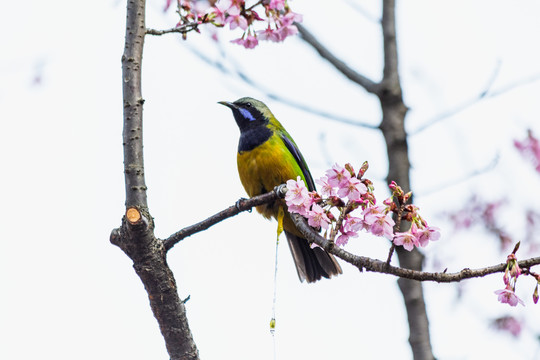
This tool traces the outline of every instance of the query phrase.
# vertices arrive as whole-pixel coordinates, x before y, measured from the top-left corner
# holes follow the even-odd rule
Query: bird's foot
[[[239,211],[243,211],[241,207],[243,202],[247,201],[249,199],[244,198],[240,198],[235,204],[235,206]],[[246,211],[250,212],[253,211],[251,210],[253,209],[250,209]]]
[[[285,184],[283,184],[276,186],[274,189],[274,191],[278,197],[283,198],[284,198],[287,191],[287,188]]]

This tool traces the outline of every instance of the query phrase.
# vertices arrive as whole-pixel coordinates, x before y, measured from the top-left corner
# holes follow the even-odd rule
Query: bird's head
[[[255,99],[247,97],[243,97],[233,102],[221,101],[219,103],[228,107],[232,110],[236,122],[241,132],[255,127],[267,125],[274,116],[264,103]]]

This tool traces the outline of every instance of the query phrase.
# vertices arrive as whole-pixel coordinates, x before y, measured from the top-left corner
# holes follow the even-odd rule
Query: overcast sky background
[[[168,359],[164,344],[148,304],[147,296],[125,253],[108,242],[110,231],[119,225],[124,209],[121,64],[124,40],[125,6],[123,1],[76,2],[64,0],[6,3],[0,14],[3,42],[0,60],[0,95],[2,186],[0,271],[2,282],[0,306],[0,359]],[[371,165],[367,176],[375,181],[378,197],[385,198],[386,155],[382,135],[376,131],[340,124],[269,99],[266,90],[324,111],[376,125],[380,120],[379,102],[336,72],[297,37],[280,44],[264,43],[253,51],[228,42],[240,34],[221,29],[219,46],[208,38],[208,30],[182,41],[177,36],[147,37],[143,65],[145,166],[150,210],[156,221],[156,235],[163,238],[232,204],[245,194],[236,171],[237,128],[230,111],[216,102],[250,96],[264,100],[297,141],[316,179],[334,162],[360,164],[367,159]],[[524,138],[528,127],[540,135],[538,103],[540,81],[533,81],[479,103],[410,137],[413,191],[424,216],[444,233],[441,240],[427,248],[427,271],[453,271],[496,264],[506,260],[496,242],[479,229],[456,235],[440,213],[461,207],[473,192],[489,199],[512,197],[501,221],[518,240],[524,235],[523,209],[537,206],[539,176],[513,149],[512,140]],[[493,92],[540,74],[540,1],[398,1],[397,18],[400,66],[406,104],[410,107],[406,127],[411,134],[437,116],[476,97],[490,82]],[[169,252],[168,261],[175,274],[181,298],[191,297],[187,304],[188,318],[202,359],[273,359],[273,344],[268,327],[272,304],[275,223],[246,212],[182,241]],[[277,359],[411,359],[405,309],[394,277],[361,273],[343,262],[343,276],[311,285],[299,283],[287,246],[282,241],[279,251],[277,321]],[[520,278],[517,291],[527,306],[514,308],[499,304],[493,291],[503,287],[501,274],[459,284],[425,284],[425,291],[435,357],[441,360],[517,357],[521,359],[538,359],[539,309],[531,301],[534,281]],[[304,16],[304,24],[340,58],[376,81],[381,75],[381,36],[377,22],[381,5],[373,1],[336,1],[296,0],[290,6]],[[366,235],[352,241],[347,250],[380,259],[386,258],[389,242]],[[528,320],[520,339],[490,329],[489,319],[505,314]],[[147,27],[166,29],[176,24],[175,12],[163,13],[164,0],[148,0]],[[260,85],[255,89],[233,75],[238,68]],[[223,64],[226,73],[208,65],[195,51]],[[487,167],[479,176],[468,176]]]

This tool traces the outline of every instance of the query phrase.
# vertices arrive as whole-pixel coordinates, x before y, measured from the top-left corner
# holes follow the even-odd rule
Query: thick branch
[[[377,93],[378,89],[378,84],[357,72],[351,68],[341,60],[337,58],[334,54],[316,39],[314,35],[309,32],[303,25],[296,23],[296,25],[302,37],[302,39],[312,46],[319,54],[322,57],[331,63],[335,68],[352,81],[361,86],[367,91],[371,93]]]
[[[166,262],[166,253],[162,242],[155,238],[152,218],[148,212],[143,159],[142,121],[143,101],[141,87],[141,70],[145,31],[145,0],[128,0],[127,5],[126,34],[124,52],[122,59],[122,72],[124,115],[123,144],[124,148],[124,167],[126,191],[126,211],[121,227],[112,231],[110,241],[121,248],[132,260],[134,269],[140,278],[147,292],[151,308],[159,324],[171,360],[198,360],[198,353],[188,325],[184,303],[179,298],[175,279]]]
[[[395,17],[395,0],[383,0],[383,11],[381,25],[382,25],[383,39],[384,58],[383,77],[383,81],[393,85],[394,86],[398,85],[399,92],[401,93],[399,82],[399,76],[397,47]]]
[[[121,228],[113,230],[110,237],[110,241],[121,248],[133,261],[133,267],[140,278],[148,295],[150,305],[154,315],[157,320],[171,360],[199,360],[198,351],[193,340],[187,319],[185,305],[178,295],[176,282],[173,273],[167,265],[163,243],[153,235],[153,223],[148,215],[142,215],[141,220],[134,224],[129,222],[125,216]]]
[[[466,268],[458,272],[453,273],[441,272],[426,272],[398,267],[393,266],[384,261],[362,256],[356,255],[334,245],[334,243],[324,238],[310,227],[305,219],[301,216],[297,214],[292,214],[292,218],[299,231],[310,241],[316,244],[345,261],[355,266],[361,271],[365,270],[367,271],[393,275],[407,279],[419,281],[432,281],[442,283],[458,282],[464,280],[506,271],[506,263],[502,263],[497,265],[476,269],[472,269]],[[540,264],[540,257],[537,257],[519,261],[520,268],[529,268],[532,266]]]
[[[134,206],[142,208],[147,208],[146,186],[144,175],[142,130],[143,101],[141,90],[141,72],[145,30],[145,21],[144,17],[145,7],[145,1],[129,0],[127,7],[126,32],[124,52],[122,58],[122,67],[124,114],[123,145],[124,149],[124,164],[126,195],[126,207]]]
[[[383,78],[381,82],[381,88],[378,94],[383,114],[383,118],[380,127],[386,142],[389,163],[388,182],[394,180],[407,192],[411,191],[410,182],[410,164],[408,151],[407,136],[405,129],[405,118],[407,110],[403,100],[399,74],[395,12],[395,0],[383,0],[383,9],[381,25],[383,36],[384,65],[383,70]],[[412,351],[414,360],[433,360],[434,356],[432,352],[429,331],[429,323],[421,283],[409,280],[405,275],[397,282],[403,295],[409,326],[409,341]],[[409,252],[398,246],[396,250],[401,268],[405,268],[407,272],[421,271],[423,264],[423,256],[416,248]]]

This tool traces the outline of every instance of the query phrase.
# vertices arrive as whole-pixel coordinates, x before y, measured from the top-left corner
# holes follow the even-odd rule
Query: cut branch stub
[[[137,208],[133,207],[129,207],[126,211],[126,215],[125,215],[128,222],[133,225],[137,224],[142,218],[142,216],[140,212]]]

